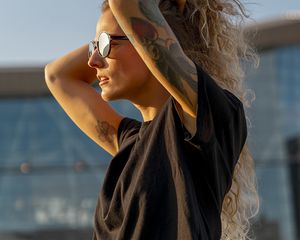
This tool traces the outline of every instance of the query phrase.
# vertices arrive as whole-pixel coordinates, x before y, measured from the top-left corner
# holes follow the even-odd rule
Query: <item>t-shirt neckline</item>
[[[164,104],[164,105],[159,113],[157,113],[155,117],[151,120],[147,121],[142,121],[141,123],[141,127],[145,127],[149,125],[151,122],[155,121],[155,120],[158,116],[163,110],[166,106],[168,102],[172,97],[171,95],[166,101]]]

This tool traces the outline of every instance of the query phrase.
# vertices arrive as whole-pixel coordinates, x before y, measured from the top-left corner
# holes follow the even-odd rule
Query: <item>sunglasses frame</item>
[[[112,36],[108,33],[106,32],[101,32],[98,37],[98,41],[90,41],[89,45],[88,54],[88,58],[90,58],[93,54],[96,49],[97,49],[98,54],[103,58],[105,58],[110,54],[111,48],[111,40],[129,40],[127,36],[120,36],[116,35]],[[99,46],[99,41],[100,37],[102,34],[106,34],[108,36],[109,42],[109,48],[108,53],[104,56],[100,53]]]

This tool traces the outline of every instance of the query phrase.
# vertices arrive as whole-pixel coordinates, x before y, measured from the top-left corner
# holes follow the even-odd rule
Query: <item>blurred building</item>
[[[300,239],[300,125],[300,14],[293,13],[275,20],[248,26],[246,30],[250,39],[255,45],[259,52],[260,58],[260,66],[256,70],[247,65],[247,86],[255,92],[256,98],[248,112],[251,123],[249,142],[256,164],[259,191],[261,198],[261,210],[259,219],[257,223],[257,239],[276,239],[293,240]]]
[[[97,195],[100,189],[105,172],[111,157],[83,133],[75,125],[50,94],[44,80],[43,67],[12,67],[10,68],[0,68],[0,190],[0,239],[10,240],[29,239],[91,239],[93,218]],[[252,125],[249,131],[249,142],[256,164],[259,191],[261,198],[261,212],[257,218],[254,230],[257,240],[293,240],[300,239],[299,231],[300,227],[300,44],[300,17],[292,14],[284,18],[245,27],[248,35],[259,51],[260,65],[257,70],[245,63],[247,78],[247,86],[255,92],[256,98],[250,109],[246,109]],[[139,113],[128,101],[117,101],[111,103],[119,113],[142,120]],[[94,84],[95,91],[100,91],[98,86]]]
[[[0,68],[0,178],[0,239],[7,240],[14,239],[92,239],[92,232],[93,216],[96,204],[97,195],[101,186],[105,171],[111,158],[108,154],[82,132],[70,119],[49,92],[44,80],[44,67],[10,67],[12,68]],[[128,114],[139,119],[139,113],[129,102],[123,101],[111,103],[121,114]],[[99,86],[94,85],[95,90],[100,91]]]

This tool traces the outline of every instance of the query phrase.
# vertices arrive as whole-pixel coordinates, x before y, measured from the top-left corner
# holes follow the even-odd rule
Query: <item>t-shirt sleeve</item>
[[[198,167],[198,171],[202,171],[202,177],[206,179],[207,185],[212,192],[216,202],[221,203],[224,195],[229,189],[231,185],[234,170],[247,136],[247,126],[242,102],[231,92],[220,87],[216,83],[208,74],[203,71],[201,67],[195,64],[197,68],[198,78],[198,106],[196,116],[196,131],[193,135],[189,134],[184,134],[184,140],[200,151],[205,161],[200,161]]]
[[[118,128],[117,134],[118,140],[118,142],[119,150],[123,144],[127,141],[133,138],[135,138],[139,131],[141,124],[142,123],[134,119],[126,117],[124,117],[121,121]]]
[[[198,76],[198,106],[196,118],[196,131],[194,135],[190,136],[186,139],[196,145],[201,146],[209,144],[216,140],[218,141],[220,145],[224,144],[231,148],[232,154],[239,154],[246,140],[247,134],[247,128],[244,110],[242,102],[231,92],[218,86],[214,80],[206,73],[203,70],[200,66],[196,64]]]

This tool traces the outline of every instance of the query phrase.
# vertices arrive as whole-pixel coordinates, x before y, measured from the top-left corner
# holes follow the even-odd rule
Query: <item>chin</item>
[[[101,96],[103,100],[107,102],[112,100],[110,96],[106,94],[101,93]]]
[[[115,100],[120,100],[121,98],[115,95],[111,94],[103,93],[102,91],[101,95],[102,99],[107,102]]]

